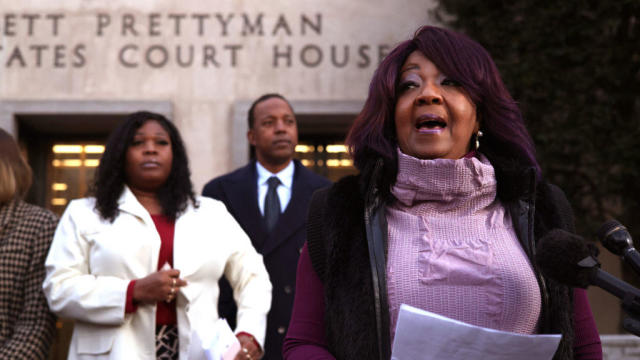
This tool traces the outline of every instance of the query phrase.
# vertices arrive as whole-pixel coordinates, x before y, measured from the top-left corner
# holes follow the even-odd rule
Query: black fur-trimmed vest
[[[309,251],[313,266],[324,284],[325,318],[325,332],[329,349],[338,360],[363,359],[390,359],[389,315],[385,279],[386,223],[384,215],[384,200],[374,185],[375,179],[352,176],[342,179],[330,188],[315,193],[310,205],[307,238]],[[572,297],[570,288],[542,277],[535,263],[535,241],[555,227],[574,232],[574,227],[571,209],[561,189],[547,183],[537,181],[533,169],[497,172],[499,187],[499,197],[513,220],[515,229],[522,246],[534,266],[542,295],[542,308],[539,333],[562,333],[563,338],[554,359],[573,359]]]

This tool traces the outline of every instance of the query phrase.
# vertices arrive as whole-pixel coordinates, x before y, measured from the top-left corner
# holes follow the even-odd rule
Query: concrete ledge
[[[0,100],[0,127],[16,137],[17,133],[16,115],[35,114],[45,115],[48,114],[125,114],[143,109],[159,113],[164,115],[171,119],[173,114],[173,106],[170,101],[154,100],[132,100],[119,101],[117,100]]]
[[[640,359],[640,337],[633,335],[601,335],[601,339],[603,348],[603,360],[617,360]]]

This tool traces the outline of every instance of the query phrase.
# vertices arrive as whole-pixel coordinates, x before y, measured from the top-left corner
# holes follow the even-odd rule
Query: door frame
[[[160,101],[138,100],[53,100],[0,100],[0,128],[4,129],[16,138],[18,138],[18,128],[17,117],[21,115],[61,115],[102,114],[107,115],[126,114],[141,110],[146,110],[159,113],[171,119],[173,114],[173,105],[171,101],[165,100]]]
[[[239,100],[234,103],[232,111],[231,122],[231,140],[230,144],[231,164],[233,170],[245,165],[249,161],[250,153],[250,148],[247,137],[248,125],[248,111],[254,100]],[[361,110],[364,104],[364,100],[288,100],[293,109],[297,119],[304,119],[304,115],[330,115],[358,114]],[[298,127],[304,126],[304,124],[299,123]]]

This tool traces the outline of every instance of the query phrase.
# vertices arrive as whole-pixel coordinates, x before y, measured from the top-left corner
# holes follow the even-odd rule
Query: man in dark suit
[[[314,191],[330,184],[328,180],[307,170],[301,163],[293,158],[298,139],[297,124],[292,108],[286,99],[278,94],[264,94],[253,103],[248,113],[249,129],[247,134],[249,142],[255,150],[255,158],[247,165],[230,173],[214,179],[205,185],[202,195],[221,200],[251,239],[254,246],[262,255],[273,286],[272,306],[268,316],[264,360],[282,359],[282,344],[289,323],[294,297],[296,269],[300,251],[306,239],[305,227],[308,204]],[[228,282],[222,278],[219,312],[234,328],[237,309]]]

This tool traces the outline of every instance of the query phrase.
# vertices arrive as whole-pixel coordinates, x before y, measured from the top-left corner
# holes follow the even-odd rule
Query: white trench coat
[[[61,218],[45,264],[47,274],[43,286],[51,310],[60,316],[76,320],[68,359],[155,359],[155,304],[140,305],[134,313],[125,314],[126,291],[130,280],[142,278],[156,271],[161,241],[151,217],[126,186],[119,200],[119,214],[113,223],[101,219],[94,208],[95,198],[86,198],[72,201]],[[219,293],[218,280],[224,274],[232,285],[236,302],[239,307],[236,332],[245,331],[255,336],[260,345],[264,345],[266,318],[271,303],[271,284],[261,256],[254,249],[249,239],[221,202],[208,198],[198,197],[199,208],[190,207],[176,220],[174,239],[174,268],[180,270],[180,277],[188,282],[176,296],[180,359],[198,359],[204,356],[199,349],[190,348],[192,331],[204,332],[218,319],[217,304]]]

